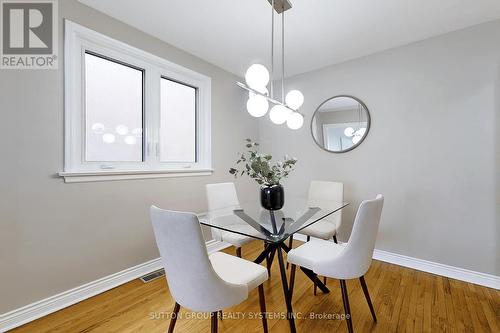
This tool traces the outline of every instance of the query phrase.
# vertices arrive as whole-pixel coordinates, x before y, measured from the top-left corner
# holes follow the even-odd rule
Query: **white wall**
[[[305,191],[311,179],[339,180],[345,183],[345,197],[352,204],[346,211],[340,239],[347,240],[352,224],[353,215],[360,201],[382,192],[386,197],[377,248],[401,254],[500,276],[500,212],[499,114],[500,110],[500,20],[301,75],[288,79],[287,89],[299,89],[305,94],[305,104],[301,110],[307,114],[305,126],[299,132],[276,126],[266,119],[260,121],[260,137],[262,147],[275,155],[287,153],[298,158],[297,170],[285,185],[289,191]],[[312,115],[318,105],[330,97],[343,94],[353,95],[365,102],[371,113],[372,126],[366,140],[355,150],[342,154],[327,153],[315,145],[311,136],[310,123]]]
[[[63,82],[62,59],[58,71],[38,70],[0,70],[0,107],[2,118],[0,125],[1,170],[0,177],[0,314],[158,257],[147,210],[151,204],[170,209],[204,211],[206,207],[204,184],[232,179],[227,172],[247,137],[255,138],[259,135],[257,122],[252,122],[244,109],[246,94],[235,85],[236,77],[218,68],[72,0],[59,1],[60,51],[62,47],[63,17],[211,77],[212,81],[212,154],[215,171],[213,176],[90,183],[66,184],[56,174],[63,169]],[[256,191],[248,180],[239,183],[240,197]]]

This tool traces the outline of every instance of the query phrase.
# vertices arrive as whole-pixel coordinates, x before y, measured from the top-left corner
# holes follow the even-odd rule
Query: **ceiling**
[[[410,43],[495,19],[500,18],[500,0],[305,0],[290,0],[294,7],[286,12],[285,33],[286,76],[294,75]],[[265,0],[149,0],[145,1],[129,0],[78,0],[83,3],[231,72],[242,76],[250,64],[258,62],[269,67],[271,11],[269,3]]]

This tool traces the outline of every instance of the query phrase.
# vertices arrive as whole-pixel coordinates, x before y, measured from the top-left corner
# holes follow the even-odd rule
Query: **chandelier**
[[[358,125],[356,128],[352,127],[346,127],[344,131],[344,135],[351,139],[354,145],[356,145],[366,133],[366,124],[362,123],[361,116],[362,112],[365,111],[361,103],[358,103],[357,111],[358,115]]]
[[[254,117],[263,117],[269,112],[269,119],[275,124],[280,125],[286,123],[289,128],[295,130],[301,128],[304,122],[304,116],[298,111],[304,101],[304,96],[299,90],[291,90],[285,96],[285,84],[284,80],[285,74],[284,45],[285,17],[285,11],[291,8],[291,3],[287,0],[268,0],[271,5],[271,74],[263,64],[254,64],[249,67],[245,75],[245,83],[237,82],[237,85],[249,92],[249,97],[246,105],[248,113]],[[281,16],[281,100],[277,99],[274,95],[274,82],[273,78],[274,70],[274,19],[275,15],[274,10]],[[272,105],[271,109],[269,110],[270,105]]]

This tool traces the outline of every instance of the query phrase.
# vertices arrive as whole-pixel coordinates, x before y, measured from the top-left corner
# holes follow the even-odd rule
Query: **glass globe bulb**
[[[298,112],[294,112],[288,117],[287,122],[287,126],[291,129],[295,130],[300,129],[303,125],[304,121],[304,117],[299,113]]]
[[[287,93],[287,94],[285,98],[286,105],[295,110],[299,109],[302,105],[304,101],[304,97],[302,93],[300,91],[296,90],[292,90]]]
[[[101,123],[94,123],[91,127],[95,134],[103,134],[105,129],[105,126]]]
[[[348,137],[350,137],[354,136],[354,128],[350,127],[347,127],[344,131],[344,135]]]
[[[116,125],[115,131],[116,129],[116,133],[118,133],[120,135],[126,135],[129,131],[128,127],[122,124],[117,126]]]
[[[278,125],[285,123],[290,115],[292,111],[282,105],[278,104],[278,105],[273,106],[269,114],[270,120],[274,123]]]
[[[354,136],[353,136],[352,140],[353,144],[356,144],[361,140],[362,136],[356,135]]]
[[[114,135],[110,133],[107,133],[102,136],[102,138],[103,142],[109,144],[113,143],[114,141],[115,143],[115,135]]]
[[[266,98],[262,96],[254,94],[253,96],[248,99],[247,104],[247,109],[248,113],[254,117],[260,117],[264,116],[267,112],[269,107],[269,104]]]
[[[259,91],[267,86],[270,78],[269,73],[266,67],[260,64],[253,64],[247,69],[245,76],[245,80],[248,86],[251,88]]]

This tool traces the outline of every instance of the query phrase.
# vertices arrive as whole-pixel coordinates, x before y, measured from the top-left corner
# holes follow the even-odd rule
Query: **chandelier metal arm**
[[[298,111],[291,108],[284,103],[273,98],[249,87],[245,84],[238,81],[235,83],[240,87],[248,91],[265,98],[270,102],[277,105],[281,105],[293,112],[300,113],[303,117],[304,115],[304,114]]]

